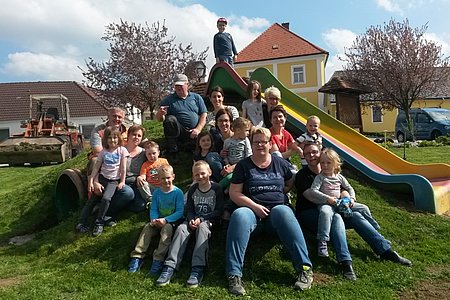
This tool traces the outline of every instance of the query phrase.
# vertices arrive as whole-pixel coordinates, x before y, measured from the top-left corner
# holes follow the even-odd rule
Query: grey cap
[[[177,74],[174,79],[174,85],[183,85],[187,83],[188,83],[188,77],[186,75],[182,74]]]

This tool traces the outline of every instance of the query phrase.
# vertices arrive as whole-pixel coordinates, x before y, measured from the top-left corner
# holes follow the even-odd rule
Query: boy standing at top
[[[227,19],[222,17],[217,20],[217,27],[219,32],[214,35],[213,43],[214,53],[216,59],[216,63],[223,61],[227,62],[229,64],[233,67],[234,60],[236,62],[238,52],[237,51],[231,34],[224,32],[227,25]]]
[[[156,282],[156,286],[163,286],[169,284],[175,270],[179,268],[189,239],[191,235],[195,235],[196,240],[192,257],[192,268],[190,276],[186,283],[188,287],[196,287],[200,284],[203,277],[204,269],[207,264],[207,259],[209,244],[209,239],[211,235],[211,228],[215,226],[220,220],[223,208],[223,193],[218,184],[210,181],[211,170],[207,162],[201,160],[194,163],[192,170],[193,174],[193,179],[196,183],[189,188],[186,207],[187,213],[187,220],[177,228],[168,252],[161,275]]]

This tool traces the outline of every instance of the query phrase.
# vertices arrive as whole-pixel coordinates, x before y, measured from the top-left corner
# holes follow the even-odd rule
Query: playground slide
[[[289,114],[288,119],[289,130],[294,130],[294,134],[298,135],[305,130],[306,118],[310,115],[317,115],[321,120],[321,133],[323,137],[325,146],[334,148],[344,160],[383,188],[400,192],[412,194],[416,207],[423,210],[439,214],[444,213],[450,209],[450,165],[444,164],[435,164],[419,165],[407,162],[329,115],[288,89],[274,77],[272,73],[264,68],[259,68],[252,73],[251,80],[258,80],[262,85],[263,89],[272,85],[280,89],[282,96],[282,103]],[[246,84],[229,65],[223,63],[215,66],[211,70],[207,88],[218,85],[225,89],[225,93],[231,92],[246,97]]]

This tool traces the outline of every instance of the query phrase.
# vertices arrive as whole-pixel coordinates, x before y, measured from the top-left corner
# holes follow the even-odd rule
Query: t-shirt
[[[311,186],[311,190],[317,199],[318,199],[325,204],[330,196],[333,197],[339,198],[341,191],[341,187],[349,192],[351,198],[355,199],[355,192],[353,188],[342,174],[338,174],[335,176],[326,176],[321,173],[316,176]]]
[[[129,154],[126,148],[121,146],[113,151],[109,151],[108,149],[104,149],[99,153],[98,160],[102,162],[100,173],[102,175],[106,178],[110,180],[119,180],[121,175],[120,172],[120,164],[121,158],[129,156]]]
[[[310,201],[305,197],[304,197],[303,193],[310,188],[316,176],[317,175],[308,168],[309,167],[305,167],[298,171],[295,177],[295,187],[297,192],[296,211],[297,216],[300,211],[308,209],[317,209],[316,204]]]
[[[195,128],[198,124],[200,116],[207,111],[203,98],[198,94],[191,92],[190,91],[185,99],[180,98],[176,93],[171,94],[164,98],[160,103],[161,106],[168,106],[167,113],[168,115],[172,115],[176,117],[178,121],[184,128],[189,130]]]
[[[184,198],[183,193],[178,187],[174,186],[174,187],[171,191],[167,192],[162,191],[159,187],[155,189],[152,195],[152,201],[150,211],[150,220],[161,218],[165,218],[168,223],[172,223],[179,220],[183,217],[184,209]]]
[[[307,132],[306,132],[297,138],[297,142],[301,143],[308,142],[318,142],[316,143],[322,144],[322,136],[318,133],[312,135]]]
[[[153,162],[149,161],[144,162],[142,166],[140,171],[140,175],[146,174],[146,181],[150,184],[156,187],[160,186],[158,174],[158,169],[163,165],[167,165],[169,164],[166,158],[158,158],[157,160]]]
[[[197,183],[191,186],[188,192],[187,199],[186,210],[187,208],[187,220],[189,221],[193,219],[200,218],[202,221],[220,217],[222,215],[224,203],[223,192],[220,186],[216,182],[211,182],[211,188],[207,191],[204,192],[200,190]]]
[[[223,149],[228,151],[227,157],[224,159],[225,163],[233,165],[243,159],[252,155],[252,151],[249,139],[247,137],[244,139],[240,139],[232,137],[226,139],[223,146]]]
[[[261,101],[254,101],[251,99],[246,99],[242,104],[242,109],[245,110],[247,119],[249,119],[254,126],[259,127],[265,127],[263,115],[262,106],[265,101],[264,99],[261,99]]]
[[[292,136],[288,131],[283,128],[281,132],[282,136],[281,139],[276,135],[274,134],[274,130],[271,128],[270,130],[272,134],[271,139],[272,143],[276,144],[280,152],[283,153],[287,151],[288,149],[288,145],[292,143],[294,140]]]
[[[271,208],[277,205],[286,203],[285,202],[284,186],[286,181],[292,178],[292,173],[289,167],[289,163],[282,158],[272,155],[272,161],[268,167],[264,168],[257,167],[253,162],[250,157],[242,160],[235,167],[231,181],[234,184],[243,184],[243,194],[247,196],[255,202],[266,207]]]
[[[135,155],[134,157],[128,156],[127,159],[127,178],[126,182],[133,183],[138,175],[140,174],[140,170],[143,164],[147,159],[145,154],[145,150],[139,146],[140,150],[139,154]]]
[[[208,128],[214,127],[215,125],[215,115],[217,115],[213,112],[208,112],[207,115],[206,122],[207,126],[209,126]],[[232,120],[231,121],[239,117],[239,112],[236,107],[232,106],[225,106],[226,109],[230,112],[232,116]]]

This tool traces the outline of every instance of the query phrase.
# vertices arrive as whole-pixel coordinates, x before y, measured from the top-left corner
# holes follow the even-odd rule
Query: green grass
[[[35,168],[0,168],[0,206],[0,299],[220,299],[235,299],[228,294],[224,271],[225,231],[213,232],[208,270],[203,285],[196,289],[187,289],[184,284],[188,276],[190,259],[188,253],[181,269],[168,287],[159,288],[154,285],[154,279],[146,275],[151,259],[147,259],[142,270],[133,275],[127,274],[128,257],[147,218],[146,214],[124,214],[116,227],[107,229],[100,237],[80,236],[73,232],[76,215],[56,225],[52,197],[52,190],[57,176],[63,169],[75,166],[81,168],[86,164],[85,154],[63,165]],[[366,184],[365,180],[355,174],[349,178],[360,200],[368,205],[381,225],[381,233],[390,239],[395,250],[413,261],[413,268],[408,268],[379,260],[366,243],[352,231],[347,231],[349,244],[358,278],[356,283],[345,281],[340,275],[332,252],[330,259],[319,258],[315,254],[314,239],[308,238],[309,247],[315,274],[312,290],[300,293],[292,289],[295,278],[295,273],[285,252],[276,237],[254,237],[248,246],[243,277],[248,294],[247,298],[260,299],[332,299],[395,299],[404,291],[413,290],[418,284],[428,280],[437,284],[448,284],[450,275],[450,254],[448,247],[450,240],[450,221],[444,217],[415,211],[403,196],[378,190]],[[190,173],[190,160],[187,155],[175,169],[178,185],[184,188]],[[34,240],[22,246],[7,245],[8,237],[31,232],[38,232]],[[161,133],[160,124],[150,123],[151,137],[159,139]],[[428,157],[436,150],[431,148],[425,150]],[[153,247],[157,241],[152,241]]]
[[[407,161],[414,163],[420,164],[431,163],[445,163],[450,165],[450,146],[442,146],[440,147],[416,147],[406,148],[406,157]],[[389,150],[398,156],[403,158],[403,148],[397,148],[391,147],[387,150]]]

